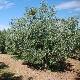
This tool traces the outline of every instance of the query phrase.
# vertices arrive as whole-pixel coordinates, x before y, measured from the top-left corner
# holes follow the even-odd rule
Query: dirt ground
[[[80,80],[79,76],[80,78],[80,72],[79,74],[80,70],[80,61],[73,59],[69,59],[66,61],[72,65],[71,67],[71,71],[59,72],[52,72],[48,70],[47,71],[35,70],[28,68],[27,65],[22,65],[22,62],[24,61],[18,60],[18,61],[10,57],[13,57],[10,55],[4,54],[0,54],[0,62],[4,62],[5,64],[9,66],[9,67],[6,69],[12,73],[15,73],[16,76],[22,76],[23,78],[23,80]]]

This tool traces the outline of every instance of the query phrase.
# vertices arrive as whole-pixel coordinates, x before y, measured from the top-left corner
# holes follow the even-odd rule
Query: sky
[[[23,15],[25,11],[26,7],[39,7],[40,5],[41,0],[0,0],[0,30],[5,29],[3,28],[7,29],[9,26],[9,22],[12,21],[10,20],[14,18],[23,16]],[[72,16],[76,16],[80,14],[80,0],[47,0],[47,3],[50,5],[55,5],[56,11],[56,15],[61,18],[66,18]]]

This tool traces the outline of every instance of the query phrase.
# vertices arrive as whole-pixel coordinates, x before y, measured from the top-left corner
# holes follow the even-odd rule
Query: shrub
[[[59,64],[60,66],[59,62],[62,63],[70,56],[74,54],[70,52],[72,52],[77,46],[80,46],[79,37],[79,32],[77,26],[78,28],[78,23],[77,19],[72,17],[67,19],[58,19],[55,15],[55,11],[54,7],[48,7],[48,5],[44,2],[42,2],[41,7],[37,9],[35,8],[31,8],[24,13],[26,14],[22,17],[17,19],[13,19],[10,24],[11,24],[11,28],[7,30],[6,37],[6,41],[4,38],[6,45],[6,50],[10,53],[18,55],[21,59],[23,59],[29,63],[33,64],[34,65],[40,65],[40,67],[44,67],[49,69],[50,67],[50,66]],[[1,41],[3,41],[2,39]],[[3,44],[2,42],[1,44]]]

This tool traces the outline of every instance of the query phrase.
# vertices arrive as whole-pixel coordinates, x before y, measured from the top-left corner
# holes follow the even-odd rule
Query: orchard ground
[[[80,61],[79,60],[71,59],[72,58],[67,59],[67,61],[66,62],[72,66],[69,66],[70,69],[63,72],[52,72],[49,70],[38,70],[29,68],[27,65],[22,65],[23,61],[22,60],[18,60],[14,59],[12,55],[4,54],[0,54],[0,64],[3,63],[9,67],[4,67],[6,68],[0,70],[4,70],[2,72],[6,73],[10,72],[8,73],[13,73],[13,74],[12,78],[13,77],[17,76],[17,78],[11,79],[8,80],[21,80],[19,79],[24,80],[80,80]],[[0,78],[2,75],[2,73],[0,73]],[[2,77],[0,80],[3,80]],[[8,79],[3,79],[6,80]]]

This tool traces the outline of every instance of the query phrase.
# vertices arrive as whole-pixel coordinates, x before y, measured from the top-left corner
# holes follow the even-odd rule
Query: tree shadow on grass
[[[26,80],[33,80],[33,77],[28,77],[28,79]]]
[[[28,62],[25,61],[21,64],[23,65],[27,65],[27,67],[32,69],[35,70],[33,69],[40,70],[44,70],[44,66],[41,64],[35,64]]]
[[[0,80],[22,80],[22,76],[15,76],[15,74],[14,73],[6,72],[8,73],[4,73],[0,75]]]
[[[77,76],[75,79],[76,80],[80,80],[80,71],[79,73],[78,71]]]
[[[8,68],[9,66],[4,63],[5,62],[0,62],[0,69]]]
[[[52,65],[49,67],[53,73],[54,71],[57,72],[61,72],[72,71],[72,66],[74,66],[69,63],[63,62],[59,62],[56,64]]]
[[[77,60],[79,60],[80,62],[80,57],[74,56],[70,57],[71,58]]]
[[[52,71],[53,72],[59,72],[72,71],[72,69],[71,69],[73,65],[69,64],[71,63],[61,62],[56,63],[58,64],[51,65],[47,68],[44,68],[46,67],[42,64],[33,64],[25,61],[25,62],[22,63],[22,65],[27,65],[28,67],[28,68],[40,70],[46,70],[44,69],[48,70],[47,69]]]

